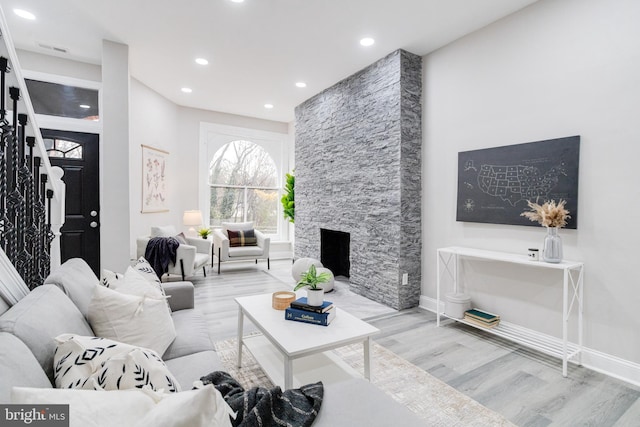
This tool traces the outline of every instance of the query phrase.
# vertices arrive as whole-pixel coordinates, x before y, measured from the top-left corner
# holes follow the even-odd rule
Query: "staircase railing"
[[[0,284],[10,283],[9,277],[18,282],[20,277],[23,282],[15,285],[23,290],[23,285],[31,289],[41,284],[52,268],[60,263],[59,231],[64,219],[64,208],[65,186],[61,179],[62,171],[51,166],[22,73],[4,13],[0,7],[0,247],[3,252],[0,256]],[[18,295],[23,291],[4,292],[0,285],[0,297],[6,300],[11,299],[9,294]]]

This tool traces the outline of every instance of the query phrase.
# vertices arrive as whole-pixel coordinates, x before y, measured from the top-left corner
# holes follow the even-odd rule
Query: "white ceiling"
[[[129,45],[131,75],[175,103],[180,105],[286,122],[292,121],[296,105],[399,48],[424,55],[532,3],[537,0],[246,0],[243,4],[225,0],[0,0],[16,47],[50,55],[52,51],[37,47],[41,43],[67,49],[68,53],[57,56],[99,64],[101,60],[101,39],[108,39]],[[15,8],[27,9],[38,17],[35,21],[24,20],[11,12]],[[374,37],[376,44],[367,48],[360,46],[359,41],[364,36]],[[206,57],[210,64],[202,67],[193,62],[196,57]],[[298,80],[308,84],[303,90],[294,86]],[[194,92],[186,95],[179,90],[186,85]],[[273,110],[264,109],[264,103],[274,104]]]

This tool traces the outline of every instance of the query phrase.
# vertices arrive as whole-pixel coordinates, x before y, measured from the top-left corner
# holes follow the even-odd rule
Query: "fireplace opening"
[[[350,267],[350,234],[345,232],[324,229],[320,229],[321,239],[321,263],[327,268],[333,272],[334,276],[342,276],[349,277]]]

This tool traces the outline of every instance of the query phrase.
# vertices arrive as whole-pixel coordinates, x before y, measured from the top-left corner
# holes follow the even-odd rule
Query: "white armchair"
[[[259,259],[266,259],[267,263],[267,268],[270,269],[270,261],[269,257],[270,243],[270,237],[266,237],[262,232],[253,229],[253,222],[246,222],[244,223],[222,223],[222,229],[215,229],[213,232],[213,240],[214,246],[218,259],[218,274],[220,274],[220,266],[221,262],[246,260],[255,260],[256,264]],[[228,230],[236,231],[240,230],[242,231],[253,230],[257,241],[256,246],[230,246],[230,240],[228,234]]]
[[[206,278],[206,265],[210,260],[213,267],[213,257],[211,241],[200,238],[185,237],[187,244],[180,244],[177,249],[175,264],[169,264],[168,270],[167,274],[176,274],[181,275],[183,281],[187,277],[192,276],[198,269],[202,268]],[[141,236],[136,239],[137,253],[137,258],[145,255],[146,248],[149,241],[152,237],[174,237],[178,234],[173,226],[166,226],[162,227],[151,227],[151,236]]]

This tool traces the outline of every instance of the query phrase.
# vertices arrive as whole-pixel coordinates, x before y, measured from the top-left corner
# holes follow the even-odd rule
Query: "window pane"
[[[211,226],[220,226],[222,222],[242,222],[244,217],[244,189],[230,188],[211,187],[210,196],[210,222]]]
[[[253,221],[256,229],[268,234],[276,234],[278,222],[278,204],[279,202],[277,190],[269,190],[249,189],[247,192],[247,221]]]
[[[48,138],[43,141],[49,157],[58,157],[78,159],[82,159],[83,153],[81,145],[75,142],[58,139],[52,139]]]
[[[34,109],[35,113],[39,114],[80,119],[89,120],[99,120],[98,97],[98,91],[96,90],[72,86],[29,79],[25,80]]]
[[[239,140],[226,144],[215,153],[210,165],[210,184],[221,185],[258,187],[274,187],[278,186],[277,168],[272,158],[261,146],[249,141]]]

